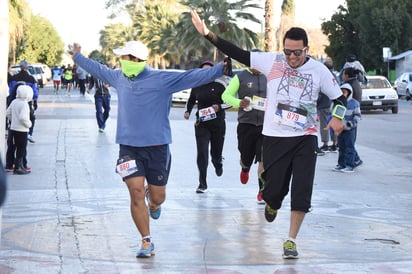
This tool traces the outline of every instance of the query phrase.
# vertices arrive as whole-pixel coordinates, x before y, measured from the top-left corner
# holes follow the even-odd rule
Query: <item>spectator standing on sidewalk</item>
[[[246,184],[249,179],[249,172],[253,162],[258,163],[258,186],[257,203],[264,203],[262,196],[263,183],[259,176],[263,171],[263,164],[261,160],[262,144],[263,137],[262,133],[266,96],[266,90],[267,82],[266,77],[257,70],[248,68],[234,76],[230,83],[222,95],[222,98],[225,103],[238,108],[238,124],[237,129],[238,149],[240,153],[240,164],[241,168],[240,177],[241,184]],[[251,50],[254,51],[261,51],[259,50]]]
[[[25,61],[20,61],[20,72],[10,78],[9,89],[9,94],[7,98],[7,105],[8,107],[16,97],[17,93],[17,86],[22,85],[27,85],[32,88],[33,100],[28,102],[30,113],[31,126],[27,138],[30,142],[34,143],[35,142],[31,134],[33,133],[35,118],[35,113],[34,113],[37,108],[38,90],[37,81],[33,76],[29,74],[28,69],[28,63]],[[9,132],[7,140],[6,163],[6,171],[13,171],[14,167],[16,148],[12,138],[11,137]],[[27,164],[26,156],[24,156],[24,167],[30,171],[31,169]]]
[[[333,128],[338,135],[343,129],[343,117],[345,110],[346,99],[329,70],[322,64],[308,56],[309,47],[306,31],[300,28],[293,27],[286,32],[283,39],[283,54],[267,52],[252,52],[244,50],[225,40],[210,31],[195,10],[191,10],[192,21],[198,32],[225,54],[247,66],[258,70],[267,77],[267,100],[263,128],[262,159],[264,170],[261,176],[264,183],[263,198],[266,202],[265,211],[265,217],[268,222],[273,222],[287,194],[291,189],[291,210],[289,234],[283,245],[283,257],[287,259],[297,258],[296,238],[306,213],[310,210],[316,163],[317,135],[316,117],[317,117],[316,103],[320,90],[335,102],[334,116],[326,128]]]
[[[140,258],[146,258],[154,255],[154,245],[150,234],[149,215],[154,219],[159,219],[161,211],[161,205],[165,200],[167,183],[171,161],[169,146],[171,142],[171,132],[169,114],[172,102],[172,94],[181,90],[208,83],[223,75],[224,67],[222,63],[207,69],[195,69],[184,72],[154,70],[147,65],[149,50],[144,44],[138,41],[129,41],[121,48],[112,50],[120,59],[121,69],[110,69],[96,61],[84,57],[80,52],[80,46],[74,42],[71,53],[73,60],[92,75],[113,87],[117,90],[118,98],[118,112],[116,141],[119,145],[119,158],[117,162],[116,170],[126,184],[130,193],[131,213],[134,223],[142,238],[142,245],[136,256]],[[227,74],[231,75],[231,65],[227,69]],[[144,185],[147,180],[147,187]],[[147,200],[146,206],[145,196]]]
[[[101,80],[92,76],[91,75],[87,92],[90,93],[94,86],[95,91],[94,98],[95,101],[96,117],[99,132],[103,133],[106,126],[106,122],[109,117],[110,107],[110,99],[111,97],[109,89],[109,84],[105,83]]]
[[[317,153],[318,156],[321,156],[330,151],[335,153],[337,150],[337,139],[334,134],[330,134],[329,130],[325,130],[328,123],[328,119],[331,114],[332,108],[332,101],[324,94],[320,91],[317,103],[317,108],[318,112],[320,129],[319,128],[321,138],[322,146],[318,148]],[[327,58],[324,63],[324,64],[330,71],[335,78],[338,84],[338,77],[334,74],[333,69],[333,62],[331,58]],[[329,140],[332,140],[332,144],[329,148]]]
[[[226,130],[225,115],[225,108],[221,96],[226,87],[229,80],[224,76],[211,82],[198,87],[192,88],[190,96],[186,105],[186,110],[184,114],[184,119],[189,119],[191,111],[196,103],[198,109],[196,112],[195,133],[197,149],[197,165],[199,172],[199,184],[196,193],[205,193],[207,190],[207,170],[209,159],[209,143],[210,149],[211,161],[214,167],[217,176],[221,176],[223,172],[223,159],[222,154]],[[206,68],[213,67],[214,63],[210,61],[205,61],[198,68]]]
[[[27,139],[28,131],[31,126],[30,115],[30,108],[28,102],[32,100],[33,95],[33,91],[31,87],[27,85],[19,85],[17,88],[16,99],[13,100],[7,109],[6,112],[7,117],[10,121],[10,128],[9,133],[10,133],[16,148],[16,155],[14,163],[14,174],[18,174],[22,175],[30,173],[30,171],[26,170],[24,163],[24,159],[26,155]]]
[[[339,154],[338,159],[338,164],[333,170],[346,173],[352,173],[357,165],[357,156],[358,154],[355,148],[355,130],[361,118],[360,103],[356,99],[352,98],[351,94],[353,93],[351,85],[349,83],[345,83],[340,87],[343,93],[347,99],[347,108],[346,112],[344,116],[344,123],[345,127],[342,133],[338,137]]]

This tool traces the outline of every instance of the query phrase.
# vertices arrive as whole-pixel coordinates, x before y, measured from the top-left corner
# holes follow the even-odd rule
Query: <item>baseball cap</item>
[[[23,60],[24,61],[21,61],[19,65],[20,65],[21,69],[22,67],[23,69],[28,67],[28,65],[27,61]]]
[[[341,89],[345,89],[349,91],[351,95],[353,91],[351,85],[349,83],[345,83],[340,86]]]
[[[357,56],[354,54],[347,54],[346,59],[347,62],[353,62],[357,60]]]
[[[122,56],[123,55],[131,55],[141,60],[147,60],[148,58],[149,52],[147,47],[142,42],[138,41],[130,41],[126,43],[124,47],[115,49],[113,50],[114,54]]]

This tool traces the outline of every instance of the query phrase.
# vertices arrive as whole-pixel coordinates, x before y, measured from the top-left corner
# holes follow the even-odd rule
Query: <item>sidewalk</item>
[[[396,174],[402,173],[398,158],[363,146],[358,147],[366,161],[356,174],[349,175],[331,172],[338,155],[330,153],[319,159],[313,196],[313,211],[306,216],[296,244],[301,257],[297,260],[282,260],[282,244],[289,230],[289,199],[285,200],[276,220],[268,224],[264,218],[264,206],[256,204],[257,185],[256,166],[251,169],[249,184],[243,185],[239,182],[239,160],[236,137],[236,113],[230,111],[227,116],[227,131],[224,152],[224,172],[222,177],[217,177],[210,165],[208,177],[209,193],[195,194],[197,184],[196,151],[192,120],[183,120],[184,108],[173,108],[171,112],[173,139],[172,150],[172,168],[167,190],[167,198],[162,207],[162,214],[159,220],[151,220],[151,234],[156,247],[156,256],[148,259],[136,259],[135,254],[140,244],[140,237],[130,217],[128,190],[114,170],[119,147],[114,142],[117,106],[116,93],[112,97],[112,108],[106,131],[99,134],[91,96],[82,97],[76,89],[70,97],[62,93],[55,96],[49,86],[40,91],[39,106],[34,133],[36,143],[28,145],[28,161],[33,170],[29,175],[8,175],[8,197],[3,208],[0,256],[0,273],[258,273],[412,273],[412,262],[410,176],[396,176],[396,186],[385,183]]]

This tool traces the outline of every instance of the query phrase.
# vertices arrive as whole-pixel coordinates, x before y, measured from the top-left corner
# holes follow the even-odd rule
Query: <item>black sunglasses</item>
[[[289,56],[290,55],[293,53],[295,56],[299,56],[308,48],[306,47],[302,48],[304,49],[297,50],[293,50],[285,49],[283,50],[285,55]]]

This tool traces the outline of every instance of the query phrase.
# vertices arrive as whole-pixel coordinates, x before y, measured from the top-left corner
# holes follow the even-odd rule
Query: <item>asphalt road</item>
[[[256,203],[257,183],[256,166],[252,167],[249,184],[243,185],[239,182],[239,158],[236,139],[237,112],[227,112],[227,131],[223,155],[225,159],[223,176],[218,178],[210,167],[208,175],[209,192],[204,195],[195,194],[197,175],[193,117],[188,121],[183,119],[184,107],[173,107],[170,114],[173,138],[172,151],[172,168],[161,219],[151,222],[151,233],[156,245],[156,256],[147,260],[136,260],[135,253],[139,245],[139,236],[130,218],[128,191],[114,170],[118,149],[114,141],[117,105],[116,94],[112,95],[112,112],[105,133],[99,133],[94,115],[94,107],[91,96],[82,97],[75,90],[69,98],[63,90],[58,96],[53,94],[49,86],[41,90],[34,137],[37,143],[28,145],[28,160],[33,169],[32,174],[20,176],[9,174],[7,200],[2,209],[2,227],[0,255],[0,273],[320,273],[412,273],[412,149],[410,139],[412,131],[412,104],[401,99],[398,113],[375,111],[363,114],[358,134],[357,149],[364,163],[351,175],[331,171],[337,162],[337,153],[329,153],[318,158],[311,212],[306,216],[297,241],[300,259],[292,261],[282,260],[281,247],[289,228],[289,199],[285,201],[274,223],[266,223],[263,214],[263,206]]]

